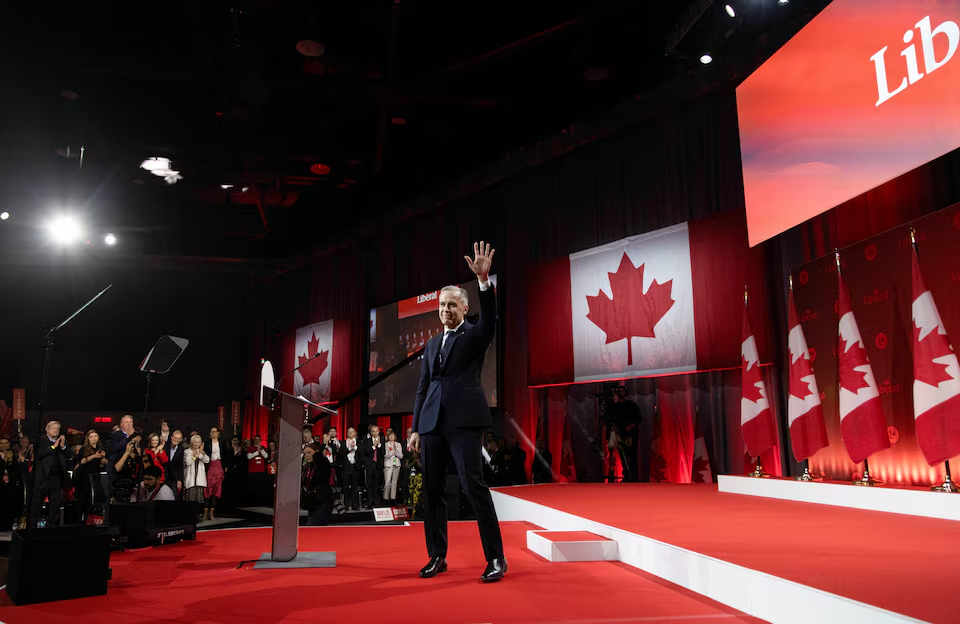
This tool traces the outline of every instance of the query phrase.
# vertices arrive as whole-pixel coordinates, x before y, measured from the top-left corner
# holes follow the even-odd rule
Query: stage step
[[[619,556],[617,542],[613,540],[585,531],[566,531],[532,530],[527,532],[527,548],[533,552],[552,562],[617,561]]]

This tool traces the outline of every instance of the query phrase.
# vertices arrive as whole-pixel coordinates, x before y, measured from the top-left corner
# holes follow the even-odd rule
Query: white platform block
[[[536,530],[527,531],[527,548],[549,561],[556,562],[617,561],[619,557],[617,542],[608,538],[587,532],[550,531]]]
[[[839,483],[805,482],[784,479],[721,475],[718,480],[720,492],[772,498],[800,502],[820,504],[949,520],[960,521],[960,494],[935,492],[916,489],[902,489],[891,487],[865,487]]]

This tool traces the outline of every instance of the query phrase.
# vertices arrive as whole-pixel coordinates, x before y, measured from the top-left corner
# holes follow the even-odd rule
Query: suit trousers
[[[397,500],[397,489],[400,473],[402,469],[400,466],[385,466],[384,471],[384,479],[385,483],[384,488],[384,498],[387,500]]]
[[[350,509],[358,509],[360,506],[358,498],[358,489],[362,472],[362,468],[346,461],[343,468],[343,480],[344,506]]]
[[[45,497],[49,499],[46,517],[47,521],[47,526],[52,527],[59,526],[60,509],[63,499],[63,482],[57,477],[48,477],[43,481],[34,484],[28,528],[35,528],[40,518]]]
[[[446,557],[448,544],[447,529],[447,510],[446,489],[448,460],[452,458],[457,470],[461,486],[477,518],[484,554],[487,561],[503,557],[502,539],[498,520],[490,492],[483,478],[482,459],[483,430],[478,428],[459,428],[446,426],[447,419],[442,416],[436,430],[421,436],[421,458],[423,469],[425,500],[424,527],[428,557]]]
[[[382,482],[383,471],[375,464],[365,467],[366,486],[368,499],[368,504],[372,507],[378,507],[382,505]]]

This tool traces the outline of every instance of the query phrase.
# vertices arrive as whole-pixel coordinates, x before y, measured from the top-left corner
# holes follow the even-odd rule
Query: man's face
[[[442,324],[449,329],[453,329],[457,327],[463,319],[468,307],[463,305],[458,292],[452,291],[441,291],[439,301],[439,316]]]
[[[214,440],[219,438],[219,430],[215,427],[213,427],[210,431],[210,435],[211,439],[215,439]]]
[[[353,428],[349,428],[347,431],[347,438],[355,438],[356,436],[356,430]]]
[[[55,422],[51,422],[47,424],[45,429],[46,433],[49,438],[54,439],[59,436],[61,427],[60,423]]]
[[[183,440],[183,436],[181,432],[178,431],[171,435],[171,445],[177,446],[181,444]]]
[[[333,440],[337,438],[337,432],[336,428],[331,428],[328,433],[329,440]]]
[[[169,423],[166,421],[161,421],[161,431],[164,432],[168,432],[169,430]]]
[[[378,426],[375,426],[371,428],[371,437],[375,438],[379,437],[380,431]]]
[[[120,422],[121,430],[128,435],[132,434],[134,430],[133,423],[133,418],[129,416],[124,416]]]
[[[261,446],[261,437],[259,436],[255,436],[253,442],[254,446],[259,447]]]
[[[154,476],[150,475],[144,475],[143,480],[145,487],[149,490],[154,490],[157,484],[157,480]]]

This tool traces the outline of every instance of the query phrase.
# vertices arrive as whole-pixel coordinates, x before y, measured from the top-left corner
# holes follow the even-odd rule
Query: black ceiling
[[[3,42],[6,71],[0,150],[0,209],[12,213],[0,232],[0,245],[28,248],[42,243],[36,227],[57,210],[73,210],[89,223],[90,238],[109,230],[119,235],[123,249],[137,254],[253,258],[285,255],[331,239],[341,230],[498,157],[685,72],[698,71],[700,54],[743,27],[755,5],[776,5],[775,0],[745,0],[732,21],[710,0],[586,0],[451,2],[447,0],[352,0],[348,1],[240,0],[235,2],[174,0],[170,3],[33,3],[19,9],[12,35]],[[144,158],[168,157],[184,179],[172,185],[138,167]],[[315,40],[325,47],[321,57],[306,57],[296,49],[300,40]],[[310,173],[314,162],[331,167],[328,175]],[[762,32],[768,21],[756,21],[751,31]]]

